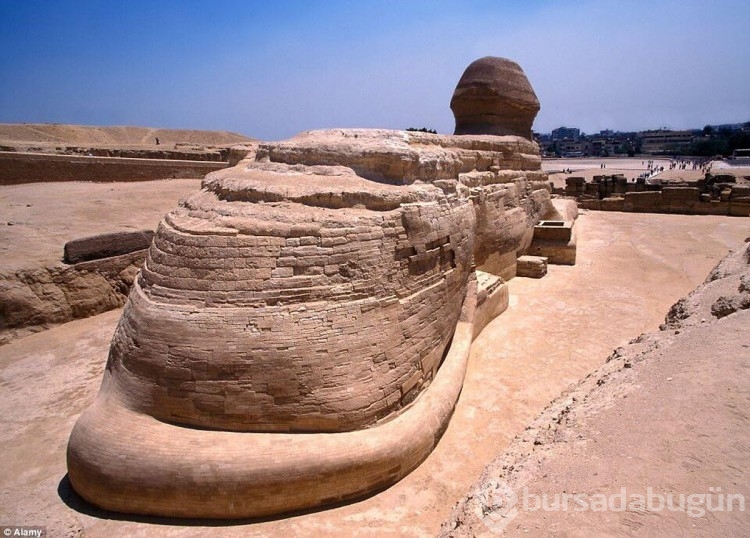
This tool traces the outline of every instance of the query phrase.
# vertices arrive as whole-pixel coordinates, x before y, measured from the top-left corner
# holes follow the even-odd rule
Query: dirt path
[[[727,251],[749,235],[748,220],[738,218],[589,212],[581,215],[578,225],[578,266],[552,268],[543,280],[515,279],[510,284],[511,308],[488,326],[475,343],[463,392],[450,426],[433,454],[409,476],[388,490],[359,502],[327,510],[277,520],[206,527],[206,522],[181,522],[125,518],[84,506],[71,494],[65,481],[65,442],[76,417],[95,396],[111,336],[119,311],[71,323],[0,347],[1,420],[0,439],[5,452],[0,464],[0,524],[45,525],[53,535],[83,533],[87,536],[204,536],[207,532],[222,536],[434,536],[455,505],[489,462],[561,391],[604,362],[611,350],[643,332],[657,328],[670,304],[696,286]]]

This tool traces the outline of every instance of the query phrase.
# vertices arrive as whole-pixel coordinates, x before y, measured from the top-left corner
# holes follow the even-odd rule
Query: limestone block
[[[485,327],[489,323],[507,309],[509,304],[509,293],[508,286],[504,279],[498,276],[476,270],[477,284],[477,293],[476,310],[474,314],[473,338],[477,337]]]
[[[643,192],[629,192],[624,195],[625,201],[624,207],[626,211],[645,212],[654,212],[662,205],[662,194],[658,191],[645,191]]]
[[[731,202],[739,198],[745,198],[750,197],[750,185],[732,185],[729,198]]]
[[[541,278],[546,275],[548,258],[537,256],[524,255],[518,258],[517,276],[533,278]]]
[[[750,200],[741,200],[737,199],[729,202],[729,215],[734,216],[750,216]]]
[[[625,202],[624,198],[620,197],[608,197],[601,200],[601,209],[611,211],[623,211],[625,206]]]
[[[534,256],[538,256],[547,258],[549,263],[564,265],[575,265],[577,244],[574,225],[574,222],[568,221],[542,221],[540,224],[534,227],[534,238],[532,243],[526,254]]]
[[[585,178],[577,176],[566,177],[565,195],[575,197],[579,196],[585,192],[586,188]]]
[[[662,201],[669,204],[676,203],[697,202],[700,198],[700,189],[693,187],[664,187],[661,192],[662,194]]]
[[[567,242],[571,239],[573,223],[572,221],[562,221],[546,220],[541,222],[534,227],[534,240]]]
[[[575,200],[556,198],[551,200],[554,210],[551,214],[545,217],[547,220],[552,220],[575,221],[578,216],[578,206]]]
[[[580,199],[578,204],[581,209],[596,210],[601,210],[602,208],[601,200],[595,199]],[[625,209],[628,210],[630,209]]]
[[[126,254],[140,250],[144,250],[148,248],[155,234],[151,229],[134,232],[118,232],[98,235],[72,240],[64,245],[64,262],[71,264]]]

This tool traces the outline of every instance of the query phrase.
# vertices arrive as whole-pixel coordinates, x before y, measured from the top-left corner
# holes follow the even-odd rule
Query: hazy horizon
[[[750,48],[750,3],[739,1],[584,1],[569,5],[559,2],[413,0],[409,2],[331,0],[326,2],[296,1],[279,2],[174,0],[118,2],[32,1],[6,0],[0,4],[0,123],[61,123],[91,125],[133,125],[164,128],[225,130],[267,140],[286,138],[304,130],[340,127],[404,129],[426,127],[445,134],[454,131],[449,102],[460,75],[470,62],[485,55],[502,56],[518,62],[526,73],[543,107],[532,128],[545,134],[560,126],[576,127],[589,134],[605,129],[632,131],[661,128],[682,129],[750,121],[750,62],[744,55]]]

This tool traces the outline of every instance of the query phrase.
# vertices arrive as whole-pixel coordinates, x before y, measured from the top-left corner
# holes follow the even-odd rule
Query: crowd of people
[[[702,172],[706,172],[706,169],[709,165],[710,160],[706,159],[672,159],[670,161],[669,170],[686,170],[690,169],[695,170],[701,170]]]

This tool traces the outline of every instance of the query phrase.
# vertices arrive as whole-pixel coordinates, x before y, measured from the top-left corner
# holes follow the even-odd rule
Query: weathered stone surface
[[[43,330],[55,324],[90,316],[123,306],[126,300],[135,276],[145,257],[145,250],[140,250],[129,254],[80,263],[70,266],[59,265],[21,270],[11,273],[0,273],[0,345],[15,337]]]
[[[517,276],[533,278],[541,278],[547,274],[547,258],[543,257],[526,255],[518,258]]]
[[[263,144],[234,168],[208,174],[201,191],[185,200],[161,222],[115,334],[99,401],[81,420],[90,421],[102,406],[123,405],[131,412],[175,425],[272,435],[288,432],[356,432],[397,414],[433,382],[448,350],[477,264],[495,275],[482,291],[481,326],[507,307],[507,290],[501,276],[514,275],[517,255],[530,245],[535,223],[557,213],[551,203],[545,174],[539,170],[538,147],[518,136],[442,137],[393,131],[336,131],[308,132],[285,142]],[[96,442],[74,434],[71,438],[71,480],[85,497],[90,477],[83,445]],[[135,511],[131,504],[108,507]],[[210,518],[225,510],[213,507]]]
[[[473,337],[476,338],[487,325],[507,309],[509,305],[509,292],[507,283],[500,277],[483,271],[476,270],[477,286],[477,301],[476,310],[473,322]]]
[[[416,132],[367,129],[335,129],[304,132],[286,141],[260,143],[253,160],[293,164],[339,166],[351,168],[357,175],[373,181],[400,184],[407,184],[419,180],[429,182],[442,179],[457,179],[459,174],[474,171],[504,170],[508,171],[541,170],[541,158],[536,143],[514,136],[485,136],[459,137]]]
[[[515,135],[531,139],[531,129],[534,119],[540,108],[539,102],[527,78],[518,64],[508,59],[496,57],[485,57],[475,61],[468,66],[460,79],[452,97],[451,106],[456,122],[455,135],[472,134]]]
[[[533,241],[527,253],[531,255],[546,258],[550,264],[569,265],[575,265],[577,244],[574,225],[575,221],[566,221],[549,220],[541,222],[533,228]]]
[[[110,362],[120,373],[115,382],[131,408],[167,421],[195,426],[246,431],[341,431],[361,428],[407,404],[433,377],[455,325],[465,293],[473,247],[474,209],[468,196],[448,196],[432,185],[396,186],[379,185],[364,190],[365,181],[352,174],[342,177],[312,174],[301,177],[284,166],[270,172],[265,167],[207,177],[203,191],[190,198],[162,222],[146,260],[115,338]],[[350,197],[362,206],[329,209]],[[261,179],[268,187],[267,191],[257,188]],[[210,398],[200,387],[211,386]]]
[[[71,436],[67,461],[72,484],[85,499],[112,510],[197,517],[243,517],[268,515],[352,498],[394,482],[427,456],[445,425],[460,389],[471,340],[488,321],[508,306],[505,280],[515,275],[517,257],[530,247],[534,226],[545,218],[560,217],[552,202],[536,144],[519,136],[448,136],[376,130],[329,130],[304,133],[285,142],[261,143],[234,167],[207,175],[199,192],[187,198],[161,221],[113,338],[106,373],[96,402],[83,414]],[[153,454],[158,444],[170,457],[149,458],[141,466],[138,453]],[[101,454],[125,454],[126,458],[102,466]],[[139,432],[138,441],[122,438],[129,427]]]
[[[140,230],[142,231],[130,232],[126,231],[103,234],[72,240],[64,245],[64,263],[72,264],[126,254],[140,250],[146,250],[150,245],[155,233],[151,230]]]

